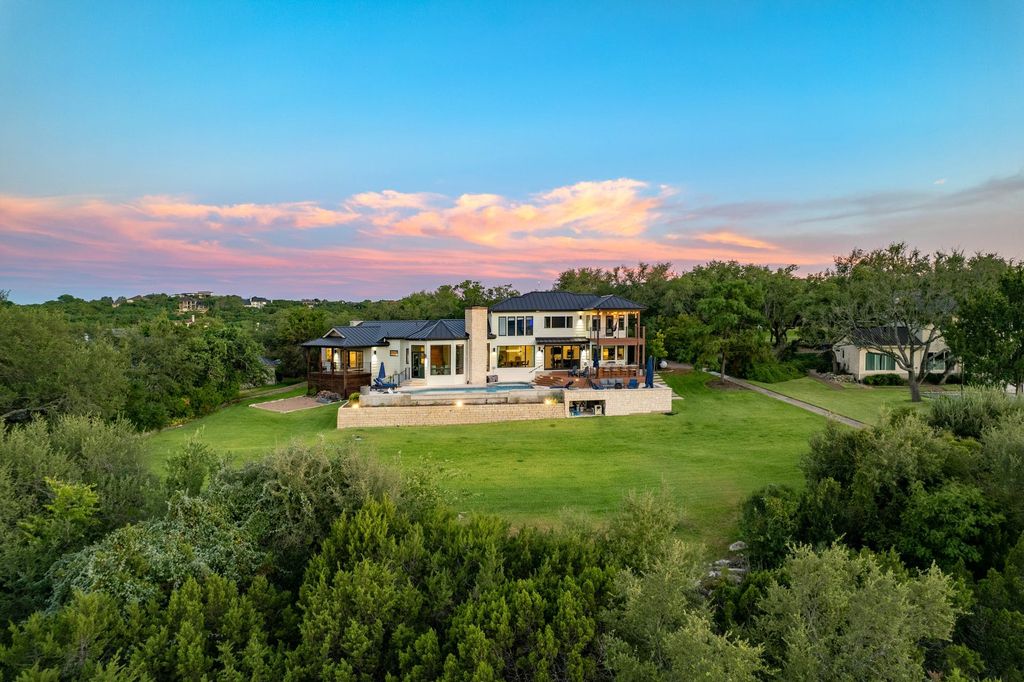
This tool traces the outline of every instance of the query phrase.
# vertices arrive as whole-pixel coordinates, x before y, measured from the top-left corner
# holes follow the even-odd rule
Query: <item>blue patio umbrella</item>
[[[378,378],[381,382],[384,380],[386,375],[385,366],[382,361],[379,366]]]
[[[653,356],[648,356],[646,365],[645,378],[645,386],[648,388],[654,388],[654,360]]]

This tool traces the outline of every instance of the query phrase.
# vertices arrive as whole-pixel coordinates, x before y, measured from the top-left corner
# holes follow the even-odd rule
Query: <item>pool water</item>
[[[528,390],[533,388],[532,384],[527,382],[508,382],[492,384],[482,387],[477,386],[428,388],[409,391],[407,392],[417,395],[427,395],[457,393],[496,393],[520,390]]]

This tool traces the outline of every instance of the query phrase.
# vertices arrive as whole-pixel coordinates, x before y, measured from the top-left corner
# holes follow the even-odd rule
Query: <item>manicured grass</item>
[[[858,384],[841,384],[827,385],[808,376],[798,379],[775,383],[750,382],[784,395],[804,401],[837,414],[870,424],[877,424],[884,409],[889,409],[906,406],[921,410],[925,403],[911,403],[908,387],[871,387]]]
[[[281,415],[238,404],[187,426],[155,434],[150,440],[153,465],[162,470],[162,460],[181,445],[190,434],[201,429],[205,442],[237,462],[252,458],[294,438],[308,441],[318,437],[351,444],[401,467],[441,466],[453,476],[446,484],[461,494],[457,503],[460,510],[498,513],[518,524],[556,524],[563,510],[582,512],[598,521],[616,509],[627,490],[666,488],[680,502],[684,515],[683,535],[719,548],[733,539],[739,504],[747,493],[768,483],[800,484],[801,477],[796,465],[811,435],[822,427],[825,419],[748,391],[707,388],[707,374],[664,374],[664,378],[684,400],[675,400],[675,413],[477,425],[335,430],[336,405]]]

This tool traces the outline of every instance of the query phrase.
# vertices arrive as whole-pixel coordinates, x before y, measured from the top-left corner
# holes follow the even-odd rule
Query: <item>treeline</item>
[[[797,276],[796,266],[776,268],[717,260],[676,275],[668,263],[608,269],[582,268],[562,272],[555,286],[569,291],[619,294],[645,305],[649,349],[654,355],[710,367],[733,375],[771,382],[801,377],[807,369],[838,371],[832,346],[864,329],[906,329],[907,335],[885,332],[862,342],[871,350],[894,356],[896,380],[908,384],[913,398],[920,399],[920,386],[925,380],[948,381],[953,367],[962,366],[970,383],[1024,386],[1024,267],[993,254],[921,253],[900,243],[882,249],[837,257],[832,269],[805,277]],[[945,371],[929,378],[928,354],[939,349],[940,336],[950,346]]]
[[[0,304],[0,424],[22,422],[38,417],[56,418],[62,415],[93,416],[109,420],[123,416],[139,429],[152,429],[208,413],[238,394],[240,386],[265,383],[268,372],[261,359],[262,348],[245,329],[213,319],[192,326],[175,323],[162,316],[131,327],[115,329],[98,327],[87,333],[58,311]]]
[[[493,304],[517,293],[506,286],[488,288],[468,280],[458,285],[445,285],[432,292],[419,292],[395,301],[323,302],[307,305],[299,301],[273,301],[262,309],[246,308],[239,296],[207,297],[202,300],[207,312],[179,314],[178,299],[158,293],[115,307],[110,299],[86,301],[67,295],[41,305],[14,305],[0,290],[0,424],[22,422],[40,416],[53,419],[63,415],[94,416],[109,420],[121,416],[140,430],[152,430],[206,414],[238,396],[240,388],[305,376],[306,362],[300,343],[323,334],[330,327],[358,319],[405,319],[461,317],[466,306]],[[280,361],[274,367],[264,360]]]
[[[12,624],[0,638],[0,673],[6,679],[537,680],[805,680],[1024,679],[1024,515],[1018,493],[1024,478],[1024,408],[1002,395],[981,392],[965,400],[941,399],[923,416],[895,413],[884,425],[860,433],[832,428],[815,438],[803,464],[807,482],[802,492],[778,487],[757,492],[744,506],[743,528],[753,569],[743,581],[709,577],[706,551],[678,540],[682,513],[662,494],[629,494],[611,520],[598,528],[572,521],[557,529],[511,528],[497,517],[456,515],[427,471],[400,476],[366,453],[324,445],[293,445],[240,468],[224,467],[204,444],[193,440],[169,460],[163,482],[142,467],[139,435],[128,425],[72,416],[0,431],[0,618]]]

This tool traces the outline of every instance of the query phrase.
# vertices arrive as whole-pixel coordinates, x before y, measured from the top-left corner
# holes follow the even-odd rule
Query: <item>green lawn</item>
[[[892,408],[906,406],[921,409],[924,403],[911,403],[908,387],[871,387],[858,384],[839,384],[827,385],[809,377],[775,383],[750,382],[786,396],[798,399],[840,415],[870,424],[877,424],[884,408]]]
[[[740,502],[747,493],[770,482],[799,485],[801,478],[796,465],[810,435],[822,427],[825,419],[749,391],[706,388],[707,374],[666,374],[664,378],[685,400],[675,402],[675,415],[664,414],[457,426],[335,430],[336,405],[281,415],[238,404],[189,425],[157,433],[149,439],[153,466],[160,471],[163,459],[198,429],[211,446],[236,461],[248,460],[292,439],[310,440],[319,437],[351,443],[401,467],[442,464],[454,477],[448,484],[461,493],[459,509],[502,514],[516,524],[553,524],[567,508],[600,519],[616,508],[624,493],[631,489],[657,489],[664,483],[681,504],[685,519],[684,536],[720,547],[732,539]]]

